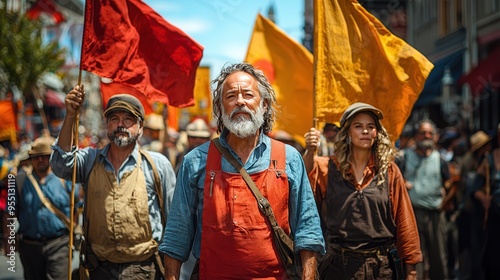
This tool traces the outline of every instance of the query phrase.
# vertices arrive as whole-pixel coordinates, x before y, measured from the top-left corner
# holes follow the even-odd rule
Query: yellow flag
[[[199,66],[197,69],[194,90],[194,106],[184,108],[180,111],[187,111],[189,115],[189,122],[196,118],[200,118],[204,119],[208,123],[210,123],[212,116],[212,101],[210,87],[210,68],[206,66]]]
[[[253,32],[246,55],[246,61],[264,72],[272,85],[276,93],[280,112],[277,117],[273,130],[283,130],[289,133],[295,140],[304,145],[303,135],[307,132],[312,125],[313,111],[312,113],[313,91],[313,59],[312,55],[308,50],[293,39],[288,36],[271,21],[258,14],[256,20]]]
[[[351,104],[358,101],[368,103],[382,110],[384,114],[383,123],[394,142],[398,138],[405,124],[433,66],[423,55],[404,41],[393,34],[377,19],[367,11],[355,0],[316,0],[315,11],[315,31],[314,35],[315,43],[314,51],[315,55],[315,115],[321,121],[332,122],[339,121],[344,110]]]

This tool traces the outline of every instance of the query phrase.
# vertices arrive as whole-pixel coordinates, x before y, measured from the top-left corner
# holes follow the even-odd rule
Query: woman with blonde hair
[[[306,151],[303,158],[307,169],[321,218],[324,237],[327,244],[327,253],[320,266],[321,279],[416,279],[415,264],[422,261],[417,227],[411,203],[405,186],[405,182],[398,167],[393,161],[397,152],[386,130],[380,121],[383,117],[383,112],[369,104],[357,102],[349,106],[341,117],[340,128],[334,143],[334,156],[322,157],[315,155],[319,145],[320,133],[315,127],[305,134],[306,144]]]

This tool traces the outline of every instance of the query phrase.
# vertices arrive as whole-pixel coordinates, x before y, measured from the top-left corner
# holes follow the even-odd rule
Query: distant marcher
[[[340,129],[338,121],[337,123],[325,123],[325,124],[322,131],[321,138],[321,142],[320,147],[319,147],[317,152],[318,156],[330,156],[334,154],[334,142],[337,135]]]
[[[144,121],[143,132],[139,140],[140,144],[145,150],[163,153],[163,148],[165,129],[165,122],[162,116],[154,113],[149,113],[151,114],[147,115]]]
[[[71,185],[59,178],[53,173],[49,163],[49,159],[52,152],[51,147],[53,140],[49,137],[40,137],[33,142],[32,148],[29,153],[33,170],[25,169],[17,174],[16,212],[19,223],[19,249],[25,279],[59,279],[64,280],[68,279],[69,229],[61,219],[51,210],[52,206],[62,212],[68,218],[70,214],[70,203]],[[42,201],[45,197],[49,202],[48,206]],[[78,191],[75,191],[75,198],[78,199]],[[40,194],[44,195],[43,199]]]
[[[190,123],[186,126],[186,130],[188,146],[185,150],[177,155],[176,160],[176,165],[175,169],[176,173],[177,173],[182,163],[184,156],[192,150],[205,142],[209,141],[212,134],[207,124],[203,119],[197,118]]]
[[[431,279],[435,280],[448,279],[447,259],[447,240],[446,235],[447,223],[444,210],[446,193],[445,182],[450,179],[449,167],[447,163],[441,156],[436,146],[437,137],[437,130],[433,122],[429,120],[424,120],[419,123],[414,137],[415,146],[404,149],[404,157],[400,167],[405,179],[417,222],[423,258],[423,262],[417,265],[418,274],[425,279]]]
[[[492,149],[491,142],[491,137],[483,131],[477,131],[468,138],[469,146],[460,164],[460,170],[461,178],[458,185],[457,193],[458,215],[457,219],[458,235],[458,245],[459,271],[460,279],[468,280],[476,279],[482,279],[483,275],[483,271],[481,267],[481,258],[483,247],[484,234],[483,221],[484,213],[482,205],[477,200],[473,198],[474,186],[475,181],[478,175],[477,171],[486,154],[490,153]]]
[[[491,153],[487,153],[477,171],[478,173],[472,192],[474,200],[478,202],[477,213],[476,217],[480,217],[480,222],[475,224],[481,228],[483,233],[481,239],[483,243],[480,258],[484,279],[500,279],[500,271],[497,266],[499,258],[498,255],[500,251],[500,160],[500,150],[499,143],[495,143],[496,148]]]

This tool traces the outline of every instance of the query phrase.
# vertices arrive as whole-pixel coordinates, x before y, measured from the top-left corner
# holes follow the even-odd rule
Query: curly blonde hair
[[[364,111],[369,114],[374,118],[377,129],[377,137],[372,147],[372,151],[375,157],[375,167],[378,173],[377,186],[382,186],[386,179],[389,166],[397,154],[397,151],[386,130],[380,122],[380,120],[373,113]],[[351,168],[350,160],[352,160],[352,147],[350,138],[348,134],[353,118],[353,116],[346,120],[344,125],[340,130],[334,143],[334,154],[338,162],[340,171],[344,179],[350,180],[353,175],[348,175],[348,172]]]

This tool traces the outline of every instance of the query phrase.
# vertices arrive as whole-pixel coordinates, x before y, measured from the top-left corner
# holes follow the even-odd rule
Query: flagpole
[[[74,218],[75,192],[76,179],[77,169],[77,152],[74,155],[74,162],[72,176],[72,184],[70,200],[70,212],[69,247],[69,253],[68,257],[69,261],[68,266],[68,279],[71,280],[72,278],[72,258],[73,254],[74,232],[74,222],[75,216]],[[76,116],[73,128],[73,146],[78,149],[78,136],[79,136],[78,132],[80,112],[79,113],[79,109],[76,113]],[[83,91],[83,86],[81,83],[82,70],[80,68],[78,79],[78,84]]]
[[[73,254],[74,232],[74,220],[75,190],[77,170],[77,153],[74,153],[74,162],[72,174],[72,183],[70,199],[70,221],[69,238],[68,269],[68,279],[72,280],[72,264]],[[81,64],[83,51],[85,32],[85,24],[84,25],[84,29],[82,33],[82,40],[79,69],[77,85],[79,85],[80,90],[84,94],[82,98],[85,98],[84,89],[82,82],[82,71]],[[79,135],[78,131],[80,114],[80,107],[76,112],[75,120],[73,126],[73,146],[78,149],[78,140]],[[86,15],[88,0],[85,1],[84,18],[84,23],[88,15]]]
[[[316,88],[316,81],[317,77],[316,76],[317,58],[319,45],[318,42],[317,25],[318,14],[319,14],[317,0],[314,0],[313,3],[313,58],[313,78],[314,76],[313,85],[313,92],[312,96],[313,98],[312,102],[313,106],[313,127],[316,128],[317,126],[318,119],[317,118],[317,111]]]

